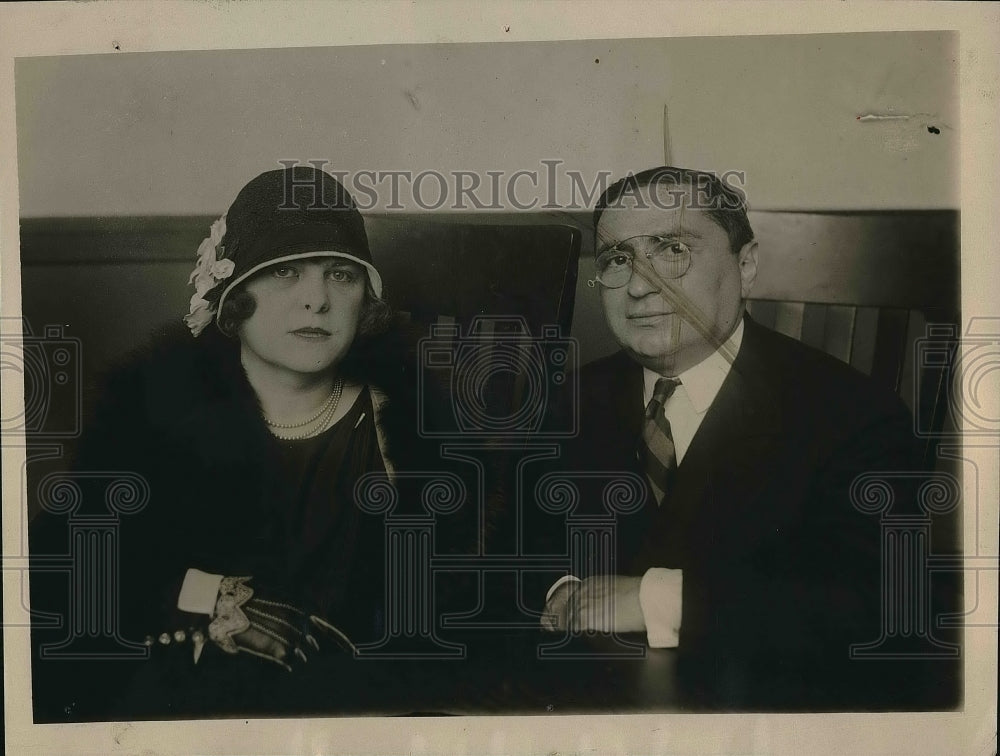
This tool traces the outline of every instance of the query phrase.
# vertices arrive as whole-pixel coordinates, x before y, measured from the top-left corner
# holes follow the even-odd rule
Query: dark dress
[[[229,574],[256,575],[295,596],[289,596],[342,628],[352,639],[367,640],[382,632],[376,611],[381,597],[383,551],[382,526],[378,518],[364,513],[354,503],[354,485],[364,473],[385,471],[377,443],[370,392],[365,388],[345,415],[335,425],[316,437],[279,442],[275,444],[274,477],[267,480],[272,490],[264,490],[254,504],[260,507],[258,513],[236,514],[233,529],[234,540],[251,546],[245,551],[224,555],[210,542],[203,559]]]
[[[73,516],[108,516],[108,481],[125,474],[144,482],[149,499],[134,512],[118,515],[115,528],[118,556],[111,604],[123,654],[112,653],[106,663],[39,660],[38,646],[58,640],[66,631],[34,629],[35,716],[41,721],[169,715],[170,685],[208,702],[199,711],[225,711],[235,692],[248,704],[268,700],[271,677],[282,669],[243,654],[231,658],[209,642],[196,669],[189,642],[184,652],[154,644],[151,660],[134,658],[145,637],[206,626],[209,617],[181,612],[175,604],[187,568],[231,576],[250,575],[258,595],[283,600],[326,618],[358,644],[380,640],[384,629],[385,522],[383,513],[370,513],[358,505],[355,484],[367,473],[443,470],[436,448],[421,441],[415,428],[415,369],[405,341],[389,334],[344,368],[349,378],[366,386],[342,420],[317,438],[281,442],[269,432],[239,361],[239,344],[208,328],[197,340],[185,332],[165,334],[109,377],[81,443],[75,470],[83,493],[81,509]],[[68,539],[65,513],[42,512],[30,527],[33,554],[59,553]],[[65,587],[52,575],[32,574],[34,607],[69,616]],[[465,512],[473,515],[476,502],[467,502],[437,543],[446,550],[474,552],[478,528],[461,526]],[[402,474],[398,487],[398,511],[419,510],[422,480]]]

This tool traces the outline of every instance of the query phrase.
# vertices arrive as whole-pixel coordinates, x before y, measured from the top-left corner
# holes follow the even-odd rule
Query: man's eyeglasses
[[[627,285],[632,275],[633,261],[636,255],[643,255],[650,264],[654,272],[666,279],[676,279],[685,275],[691,265],[691,252],[687,245],[675,238],[650,235],[638,235],[616,243],[600,252],[596,260],[596,280],[608,288],[619,288]]]

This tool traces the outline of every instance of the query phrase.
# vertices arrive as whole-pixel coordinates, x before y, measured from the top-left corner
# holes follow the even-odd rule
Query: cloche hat
[[[335,256],[350,260],[366,268],[375,296],[382,297],[382,280],[372,261],[363,219],[348,191],[332,176],[312,166],[294,165],[260,174],[242,189],[226,214],[213,224],[209,235],[199,247],[199,261],[188,282],[196,285],[190,311],[185,320],[195,336],[219,313],[228,294],[238,285],[262,269],[275,264],[303,258]]]

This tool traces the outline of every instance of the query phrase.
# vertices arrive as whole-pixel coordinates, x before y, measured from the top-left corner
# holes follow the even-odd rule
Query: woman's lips
[[[299,337],[311,340],[325,339],[332,335],[330,332],[320,328],[307,327],[294,330],[290,333]]]

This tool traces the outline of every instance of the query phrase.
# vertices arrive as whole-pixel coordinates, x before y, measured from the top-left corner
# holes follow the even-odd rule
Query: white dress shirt
[[[703,361],[676,376],[681,381],[663,407],[663,413],[670,424],[678,468],[682,463],[687,451],[708,410],[716,397],[742,344],[744,326],[742,318],[728,341]],[[682,617],[682,569],[651,568],[643,575],[640,585],[639,598],[647,633],[647,639],[650,647],[677,647]],[[644,367],[644,407],[652,399],[656,382],[663,376]],[[568,574],[549,588],[548,597],[564,582],[579,579]]]

